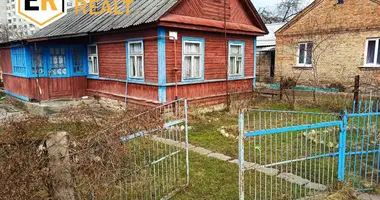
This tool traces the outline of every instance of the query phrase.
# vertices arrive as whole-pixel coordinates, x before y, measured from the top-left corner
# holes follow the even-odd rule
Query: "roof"
[[[113,15],[109,18],[110,14],[106,12],[102,14],[96,15],[84,14],[80,11],[76,14],[74,8],[68,9],[68,13],[63,17],[35,33],[31,38],[35,38],[70,35],[74,35],[114,30],[155,22],[176,4],[180,0],[136,0],[131,4],[129,15],[121,14],[123,15]],[[119,10],[125,10],[125,3],[122,1],[117,1],[118,3]],[[112,8],[115,1],[109,1]],[[100,0],[98,5],[102,5],[104,0]]]
[[[286,23],[275,23],[273,24],[267,24],[266,26],[269,32],[269,34],[264,36],[258,37],[257,40],[257,45],[258,47],[263,46],[275,46],[276,44],[276,39],[275,32],[281,28]]]

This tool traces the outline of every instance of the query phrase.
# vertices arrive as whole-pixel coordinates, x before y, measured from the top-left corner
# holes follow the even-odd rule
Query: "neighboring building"
[[[152,105],[174,100],[176,98],[188,98],[189,101],[207,103],[224,103],[226,98],[227,78],[229,92],[251,92],[255,82],[255,37],[265,35],[268,31],[250,0],[227,0],[224,10],[224,1],[206,0],[139,0],[133,2],[129,15],[120,15],[116,16],[105,14],[99,15],[77,14],[71,9],[67,15],[36,33],[33,38],[25,40],[20,43],[2,44],[9,49],[0,49],[9,59],[3,59],[5,91],[9,94],[25,100],[47,100],[65,98],[76,98],[87,95],[93,95],[121,100],[135,103]],[[125,9],[124,3],[119,0],[119,10]],[[227,42],[226,42],[224,23],[226,17]]]
[[[316,84],[327,85],[334,83],[339,83],[349,85],[353,85],[355,75],[362,75],[362,77],[380,83],[380,0],[316,0],[276,33],[277,40],[276,55],[276,78],[282,76],[295,78],[300,77],[299,84],[312,85]]]
[[[282,27],[286,23],[277,23],[273,24],[268,24],[266,25],[268,29],[269,33],[270,34],[260,37],[257,38],[257,81],[260,82],[264,82],[269,83],[274,81],[276,68],[275,70],[275,55],[276,41],[275,32]]]
[[[6,13],[7,7],[7,0],[0,0],[0,24],[6,24],[7,22],[7,11]]]

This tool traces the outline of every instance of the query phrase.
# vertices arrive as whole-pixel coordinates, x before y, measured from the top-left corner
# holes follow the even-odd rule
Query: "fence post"
[[[358,76],[355,76],[354,91],[354,102],[359,102],[359,98],[360,82],[360,75],[356,75]],[[357,105],[355,109],[356,111],[357,109]]]
[[[341,117],[342,118],[342,122],[340,126],[340,131],[339,148],[339,152],[338,171],[338,179],[342,182],[344,182],[345,176],[345,166],[346,148],[346,141],[348,118],[348,111],[346,110],[345,109]]]
[[[284,99],[283,98],[283,78],[281,75],[280,82],[280,100]]]
[[[184,101],[185,120],[185,131],[186,137],[185,135],[186,143],[186,172],[187,174],[186,183],[187,187],[189,185],[190,177],[190,173],[189,156],[189,146],[188,129],[188,103],[186,98]]]
[[[240,200],[244,200],[244,140],[243,142],[244,136],[244,112],[240,111],[239,114],[239,143],[238,147],[239,157],[239,198]]]

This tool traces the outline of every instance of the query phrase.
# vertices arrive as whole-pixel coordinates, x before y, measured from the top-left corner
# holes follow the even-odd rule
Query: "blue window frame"
[[[87,55],[86,48],[83,46],[70,46],[70,54],[71,66],[72,70],[71,71],[73,76],[86,76],[87,74],[87,67],[88,69],[87,62]]]
[[[245,42],[241,41],[229,41],[229,57],[228,61],[229,71],[229,77],[230,79],[239,78],[244,78],[245,59],[244,54],[245,56]]]
[[[204,67],[205,45],[205,40],[202,38],[183,37],[182,40],[182,82],[200,81],[204,80]]]
[[[12,74],[18,76],[26,77],[27,76],[27,72],[26,55],[26,47],[24,46],[22,47],[17,47],[11,48],[12,69]]]
[[[46,58],[45,54],[46,49],[42,46],[38,46],[30,45],[29,47],[28,45],[27,58],[28,62],[27,60],[28,66],[27,64],[28,70],[28,77],[42,77],[46,76],[47,72],[46,66],[47,66]]]
[[[134,82],[144,82],[144,44],[143,40],[139,39],[132,39],[134,40],[129,40],[126,44],[126,52],[127,76],[128,81]]]

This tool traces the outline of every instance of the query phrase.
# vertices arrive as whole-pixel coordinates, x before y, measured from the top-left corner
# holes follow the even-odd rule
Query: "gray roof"
[[[76,15],[74,8],[68,10],[68,13],[63,17],[42,29],[35,33],[31,38],[37,38],[58,36],[71,35],[96,32],[108,31],[130,27],[148,23],[155,22],[180,0],[135,0],[131,5],[129,15],[125,14],[121,15],[111,15],[108,13],[104,13],[100,15],[83,14],[80,10]],[[119,11],[125,11],[125,5],[122,0],[118,0]],[[113,8],[114,1],[109,0],[111,7]],[[99,5],[102,5],[104,0],[99,1]]]
[[[263,46],[275,46],[276,44],[276,39],[275,32],[287,23],[276,23],[274,24],[266,24],[267,28],[268,28],[269,34],[257,38],[257,45],[258,47]]]

